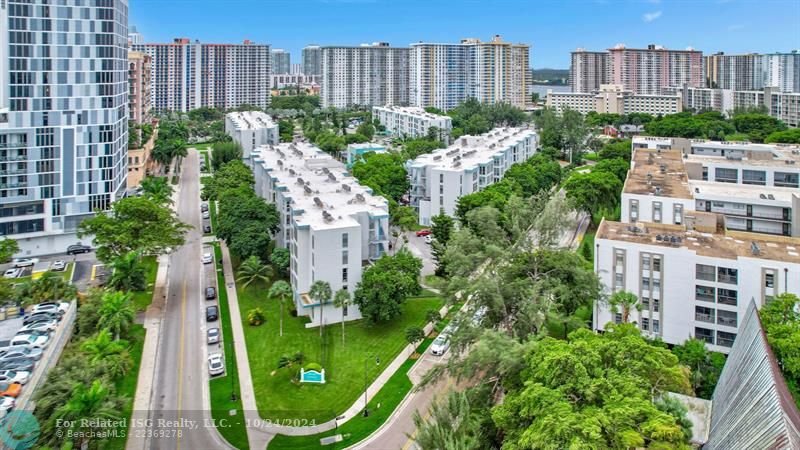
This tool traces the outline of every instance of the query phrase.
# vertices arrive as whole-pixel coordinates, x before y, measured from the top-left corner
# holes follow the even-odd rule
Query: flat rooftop
[[[425,111],[425,109],[421,107],[409,106],[401,106],[388,105],[384,106],[377,106],[372,109],[384,110],[399,113],[411,115],[419,117],[438,120],[441,119],[450,119],[450,117],[445,115],[441,115],[435,114]]]
[[[354,149],[352,150],[367,149],[371,150],[374,149],[386,149],[386,146],[382,144],[369,142],[367,143],[355,143],[347,145],[347,150]]]
[[[791,207],[792,196],[800,196],[800,190],[793,188],[723,183],[694,180],[690,180],[689,185],[695,198],[700,197],[709,196],[715,198],[726,198],[731,201],[738,202],[757,201],[762,204],[766,204],[772,201],[778,206]]]
[[[677,225],[646,223],[648,224],[629,224],[604,220],[598,229],[596,238],[662,247],[683,248],[693,251],[698,255],[718,258],[735,259],[742,257],[781,261],[800,264],[800,238],[795,238],[734,231],[724,233],[711,233],[689,230]],[[754,242],[758,249],[758,255],[752,252]]]
[[[736,157],[732,158],[724,156],[689,154],[686,159],[687,162],[710,163],[720,163],[749,166],[800,169],[800,149],[789,147],[767,146],[770,148],[759,148],[758,150],[746,149],[741,149],[746,152],[753,152],[752,157],[745,156],[740,158]],[[733,149],[728,146],[728,150]]]
[[[537,134],[532,129],[514,128],[505,128],[496,128],[486,133],[476,136],[467,135],[459,138],[451,145],[443,149],[439,149],[432,153],[421,155],[409,163],[409,167],[433,166],[441,170],[448,170],[459,171],[477,169],[479,165],[491,163],[494,156],[500,154],[503,150]]]
[[[228,113],[225,117],[230,119],[236,128],[240,130],[254,130],[273,127],[277,125],[268,114],[260,111],[243,111]]]
[[[658,150],[641,148],[634,151],[632,157],[632,164],[625,182],[623,193],[647,195],[652,194],[667,197],[689,199],[693,198],[689,185],[688,176],[684,165],[682,151],[675,149]]]
[[[359,225],[352,216],[358,213],[367,213],[373,216],[388,217],[388,202],[382,197],[373,194],[370,188],[360,185],[346,170],[342,164],[316,147],[307,143],[292,143],[273,146],[263,146],[254,150],[254,161],[266,169],[277,185],[283,187],[284,195],[292,199],[292,206],[295,212],[294,219],[299,225],[307,225],[316,230]]]

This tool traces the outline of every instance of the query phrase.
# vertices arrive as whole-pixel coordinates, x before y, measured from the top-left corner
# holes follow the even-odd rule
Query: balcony
[[[0,184],[0,189],[9,189],[20,188],[24,188],[28,186],[28,182],[18,182],[16,183],[12,183]]]
[[[0,162],[5,161],[23,161],[27,160],[27,155],[15,155],[13,156],[6,156],[4,157],[0,156]]]
[[[737,319],[733,318],[719,316],[718,318],[717,316],[717,323],[720,325],[731,327],[737,327]]]
[[[734,339],[728,338],[718,337],[717,341],[717,345],[724,347],[732,347],[733,343],[734,343]]]
[[[9,169],[5,170],[0,170],[0,175],[17,175],[28,174],[27,169]]]
[[[712,314],[695,313],[695,320],[697,321],[709,323],[714,323],[714,318],[713,314]]]

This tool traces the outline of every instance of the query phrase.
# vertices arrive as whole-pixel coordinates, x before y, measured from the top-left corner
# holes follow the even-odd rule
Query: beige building
[[[608,52],[588,51],[582,48],[579,48],[571,54],[571,63],[569,77],[569,83],[572,92],[592,92],[600,89],[600,86],[608,83]]]
[[[590,112],[619,114],[623,115],[633,113],[645,113],[653,115],[659,115],[674,114],[682,111],[682,104],[680,95],[655,95],[635,94],[625,89],[620,85],[607,85],[603,84],[598,91],[584,93],[580,92],[554,92],[549,89],[546,100],[546,105],[561,112],[565,107],[586,114]]]
[[[658,45],[648,45],[646,49],[632,49],[620,44],[609,50],[608,69],[608,82],[614,84],[621,84],[625,89],[637,94],[660,94],[662,87],[688,85],[694,87],[703,87],[703,65],[702,52],[689,48],[685,50],[670,50]]]
[[[157,165],[151,160],[150,155],[157,137],[158,132],[158,128],[154,126],[153,133],[150,139],[144,143],[137,149],[128,148],[128,168],[127,185],[128,189],[138,187],[144,177],[152,173]]]
[[[129,68],[128,72],[129,90],[129,119],[139,124],[149,123],[151,117],[151,94],[150,87],[151,65],[151,57],[143,52],[129,51],[128,54]]]

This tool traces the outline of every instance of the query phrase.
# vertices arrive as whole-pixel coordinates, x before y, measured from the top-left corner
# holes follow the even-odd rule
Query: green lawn
[[[230,314],[224,277],[221,267],[217,265],[219,316],[224,350],[226,375],[212,379],[209,384],[212,416],[216,423],[226,423],[228,426],[218,426],[218,431],[229,443],[240,450],[249,448],[241,399]],[[214,244],[214,250],[216,261],[222,261],[221,249],[218,244]],[[236,401],[231,400],[232,391],[236,394]],[[230,411],[236,409],[236,415],[231,416]]]
[[[266,299],[267,287],[262,284],[251,286],[238,292],[256,400],[261,417],[268,420],[305,419],[309,425],[330,420],[350,407],[363,391],[365,360],[369,382],[375,379],[407,344],[404,331],[410,326],[423,326],[427,310],[441,307],[443,301],[435,296],[412,298],[405,303],[402,316],[388,323],[369,327],[363,320],[345,324],[345,344],[342,343],[342,329],[340,324],[332,324],[326,327],[322,340],[318,328],[305,329],[306,319],[291,316],[286,308],[284,319],[284,335],[279,337],[279,303]],[[301,351],[305,356],[305,363],[320,363],[326,369],[326,385],[295,384],[291,381],[295,373],[293,369],[276,369],[281,355],[291,355]],[[267,316],[267,323],[257,328],[246,323],[247,312],[256,307],[262,308]],[[375,364],[375,356],[380,357],[380,365]]]
[[[143,291],[137,291],[133,292],[133,300],[136,311],[145,311],[152,301],[154,287],[158,266],[158,262],[156,256],[144,256],[142,259],[142,263],[146,271],[147,288]]]
[[[133,361],[133,365],[126,376],[116,381],[115,386],[117,394],[126,398],[125,402],[120,415],[129,422],[131,417],[138,379],[139,369],[141,361],[146,331],[142,325],[135,324],[130,328],[128,340],[130,344],[129,351]],[[121,450],[125,448],[127,438],[123,436],[118,436],[105,441],[102,448],[110,450],[115,449]]]
[[[368,404],[368,409],[371,414],[365,418],[359,415],[340,425],[337,430],[332,430],[314,435],[300,436],[290,436],[278,434],[268,445],[268,450],[281,450],[285,449],[300,450],[321,448],[320,439],[324,437],[342,434],[343,441],[324,447],[331,449],[342,449],[361,441],[366,438],[383,424],[406,396],[413,386],[407,374],[417,359],[408,359],[388,381]],[[418,346],[417,353],[424,353],[433,339],[426,339]]]
[[[210,150],[213,144],[212,142],[207,142],[205,143],[191,144],[187,145],[187,148],[194,148],[198,150]]]

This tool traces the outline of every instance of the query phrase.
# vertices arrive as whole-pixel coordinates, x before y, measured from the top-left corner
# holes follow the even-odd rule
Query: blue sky
[[[206,42],[231,43],[248,39],[292,51],[292,62],[299,62],[301,48],[310,43],[356,45],[363,42],[387,41],[396,46],[405,46],[413,42],[455,42],[464,37],[476,37],[486,40],[499,33],[507,40],[531,44],[532,67],[569,68],[569,52],[578,46],[600,51],[621,42],[630,47],[641,47],[651,43],[677,49],[691,46],[708,54],[720,51],[728,53],[786,51],[800,48],[800,0],[542,0],[450,0],[130,0],[130,24],[136,26],[147,42],[168,42],[174,37],[188,37]]]

